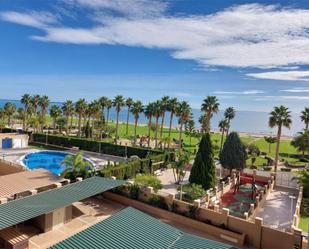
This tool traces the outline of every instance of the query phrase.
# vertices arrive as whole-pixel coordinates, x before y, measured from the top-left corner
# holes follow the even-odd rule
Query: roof
[[[12,195],[34,189],[44,187],[50,185],[54,183],[63,181],[64,179],[55,174],[54,174],[49,171],[45,169],[38,169],[36,170],[19,172],[17,173],[1,176],[0,177],[0,198]]]
[[[67,206],[73,203],[98,194],[114,188],[123,184],[123,181],[119,180],[114,180],[95,176],[84,180],[80,182],[76,182],[57,189],[42,192],[38,194],[5,203],[0,205],[0,229],[6,228],[12,226],[47,213],[49,213],[56,209]]]
[[[51,247],[51,249],[66,249],[73,248],[77,249],[86,248],[134,248],[153,249],[160,248],[183,249],[187,248],[204,249],[236,249],[236,248],[228,245],[196,236],[185,233],[169,225],[142,212],[131,207],[129,207],[122,210],[108,218],[69,238]]]

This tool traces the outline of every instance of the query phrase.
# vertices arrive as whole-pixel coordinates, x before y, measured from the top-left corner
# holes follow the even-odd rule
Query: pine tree
[[[215,173],[214,154],[212,145],[210,135],[211,134],[208,133],[204,134],[199,145],[199,148],[190,174],[189,181],[192,185],[193,183],[197,184],[202,185],[204,189],[208,189],[215,186]]]
[[[248,158],[246,150],[244,145],[241,141],[237,132],[231,132],[227,138],[225,142],[222,150],[220,154],[220,162],[223,167],[230,170],[231,171],[234,169],[242,170],[245,166],[246,160]]]

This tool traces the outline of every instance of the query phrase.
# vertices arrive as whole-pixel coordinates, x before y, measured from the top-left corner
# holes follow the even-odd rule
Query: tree
[[[91,130],[94,132],[95,129],[94,126],[96,120],[97,122],[102,120],[102,118],[101,105],[99,101],[95,100],[94,100],[89,104],[88,109],[88,119],[89,125],[91,120],[92,120],[91,126]],[[101,130],[98,132],[101,133]],[[91,136],[92,138],[92,134],[91,132]]]
[[[210,121],[213,115],[213,113],[217,113],[219,110],[219,103],[217,98],[215,97],[217,96],[207,96],[207,98],[203,100],[203,102],[201,107],[201,111],[205,112],[206,117],[203,121],[202,130],[203,132],[207,132],[210,131]]]
[[[78,134],[77,134],[79,138],[81,135],[81,122],[82,118],[85,114],[87,106],[86,100],[84,99],[79,99],[75,104],[75,110],[78,116]]]
[[[306,170],[297,171],[298,176],[296,177],[295,178],[299,181],[297,182],[303,186],[303,196],[304,198],[308,198],[309,196],[309,171],[308,169]]]
[[[23,124],[23,128],[25,126],[24,122],[26,114],[24,109],[22,108],[18,108],[17,113],[17,119],[21,120]]]
[[[163,186],[161,182],[156,176],[144,174],[140,174],[135,177],[134,182],[135,184],[147,187],[152,187],[154,191],[155,192],[156,192],[161,189],[162,189]]]
[[[31,105],[31,98],[30,94],[24,94],[21,98],[21,102],[24,106],[24,110],[25,114],[23,121],[23,130],[26,130],[28,114],[28,110],[30,105]]]
[[[276,137],[268,136],[264,136],[264,140],[269,144],[269,155],[271,152],[271,145],[274,143],[276,143]]]
[[[237,132],[231,132],[228,136],[225,142],[222,150],[220,153],[219,159],[222,166],[223,167],[230,170],[231,173],[233,169],[242,170],[245,168],[247,158],[248,158],[246,150],[244,145],[241,141]]]
[[[179,140],[182,147],[182,138],[183,126],[189,119],[191,111],[191,108],[187,101],[183,101],[179,103],[177,111],[177,115],[179,118],[180,127],[179,134]]]
[[[306,152],[308,153],[309,151],[309,130],[305,130],[304,132],[299,132],[297,136],[293,138],[292,142],[291,140],[291,145],[298,149],[297,150],[302,152],[303,158]]]
[[[61,164],[65,169],[64,170],[61,175],[66,178],[72,180],[76,180],[77,177],[87,178],[92,176],[94,175],[94,171],[93,166],[90,162],[84,160],[83,157],[82,153],[79,153],[75,155],[68,154],[64,159]]]
[[[225,118],[227,121],[226,136],[228,136],[229,132],[230,125],[230,121],[235,118],[236,112],[234,108],[233,107],[229,107],[225,110],[224,114]]]
[[[225,119],[223,120],[221,120],[218,125],[219,128],[221,133],[221,137],[220,152],[222,149],[223,145],[224,135],[225,131],[229,128],[228,125],[229,125],[227,120]]]
[[[191,112],[189,119],[186,123],[185,126],[185,130],[188,136],[189,136],[190,146],[192,145],[192,133],[194,132],[195,128],[195,124],[193,116],[193,115]]]
[[[189,181],[192,185],[194,183],[202,186],[206,190],[215,186],[216,177],[215,172],[214,153],[210,135],[209,133],[205,133],[202,138],[200,142],[198,151],[195,158],[193,166],[190,174]]]
[[[126,135],[128,135],[129,118],[129,117],[131,110],[130,110],[132,106],[134,103],[133,99],[131,98],[127,98],[125,102],[125,104],[127,107],[128,108],[127,112],[127,116],[126,129]]]
[[[115,139],[117,142],[118,136],[118,130],[119,118],[119,114],[121,110],[121,109],[124,105],[124,100],[123,96],[119,95],[118,95],[114,98],[113,103],[113,105],[115,108],[117,116],[116,121]]]
[[[106,117],[106,126],[105,126],[107,129],[109,118],[109,114],[111,107],[112,109],[112,105],[113,105],[111,100],[108,100],[106,103],[107,112]]]
[[[301,121],[305,123],[305,130],[308,130],[309,122],[309,107],[307,107],[302,111],[301,112],[301,117],[300,115]]]
[[[161,123],[160,138],[162,138],[164,124],[165,114],[168,109],[169,103],[169,97],[167,96],[165,96],[161,98],[161,106],[160,104],[162,116]]]
[[[0,108],[0,129],[2,134],[2,130],[5,126],[5,119],[4,121],[5,117],[5,112],[3,108]]]
[[[140,113],[144,112],[143,111],[143,107],[144,109],[142,102],[140,101],[136,101],[135,103],[134,101],[131,111],[134,116],[135,123],[134,130],[134,143],[136,143],[136,137],[137,133],[136,135],[138,121]]]
[[[42,121],[45,120],[46,113],[50,102],[48,96],[44,95],[45,96],[40,97],[39,101],[39,105],[41,108],[41,119]],[[41,131],[43,131],[43,124],[41,126]],[[46,122],[42,122],[44,123]]]
[[[58,119],[57,117],[56,123],[58,127],[59,131],[59,132],[61,135],[63,130],[67,125],[67,119],[63,117],[59,117]]]
[[[170,98],[168,104],[167,109],[170,113],[170,119],[169,130],[168,137],[169,139],[168,148],[170,147],[171,133],[172,126],[173,120],[173,118],[177,110],[178,105],[178,101],[177,98]]]
[[[8,119],[8,123],[7,123],[9,127],[11,124],[11,118],[13,114],[14,114],[16,110],[16,106],[15,104],[11,102],[7,102],[4,107],[4,111],[6,116]]]
[[[56,123],[57,119],[61,116],[61,111],[60,107],[56,105],[52,105],[50,111],[50,116],[52,117],[53,121],[53,128],[54,132],[56,128]]]
[[[290,127],[292,123],[290,112],[288,108],[281,105],[281,106],[274,107],[274,110],[270,113],[269,122],[269,127],[273,128],[277,126],[278,127],[277,134],[277,139],[275,161],[275,173],[277,170],[279,156],[280,140],[282,131],[282,127],[290,128]]]
[[[148,118],[148,147],[150,147],[151,133],[152,122],[152,118],[154,114],[155,110],[154,103],[149,103],[145,108],[144,112],[146,117]]]
[[[154,115],[156,119],[155,126],[155,148],[157,148],[158,142],[158,125],[159,119],[162,114],[162,109],[160,105],[161,105],[161,103],[158,99],[154,104]]]
[[[64,116],[65,116],[66,120],[66,133],[69,134],[72,127],[73,118],[74,110],[74,106],[73,101],[69,100],[68,100],[66,101],[65,101],[62,107],[62,111]],[[71,118],[71,120],[69,123],[69,119]]]
[[[40,95],[33,95],[31,98],[31,104],[33,108],[35,116],[37,113],[37,109],[39,105],[40,99]]]
[[[185,168],[188,164],[190,160],[190,154],[187,152],[182,151],[178,151],[176,155],[176,159],[175,161],[171,163],[173,171],[174,178],[176,183],[179,184],[183,181],[184,178],[186,173],[184,170]]]

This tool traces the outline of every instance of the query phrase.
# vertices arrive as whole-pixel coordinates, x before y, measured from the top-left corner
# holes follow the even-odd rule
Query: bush
[[[162,209],[169,210],[168,204],[166,202],[162,196],[157,195],[153,195],[149,200],[148,203],[151,205]]]
[[[289,168],[281,168],[281,171],[286,172],[290,172],[292,170]]]
[[[182,190],[184,193],[183,197],[191,201],[198,199],[203,196],[206,192],[201,185],[196,184],[192,183],[194,184],[187,184],[182,186]],[[178,187],[179,192],[180,191],[180,187]]]
[[[135,184],[147,187],[153,187],[154,191],[156,192],[161,189],[162,189],[163,185],[162,185],[160,180],[155,176],[150,175],[146,174],[140,174],[135,177],[134,182]]]
[[[137,200],[138,198],[139,190],[139,186],[135,184],[132,185],[131,184],[129,188],[130,198]]]

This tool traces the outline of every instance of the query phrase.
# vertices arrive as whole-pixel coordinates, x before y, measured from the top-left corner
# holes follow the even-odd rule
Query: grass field
[[[299,228],[300,228],[304,231],[309,232],[309,216],[301,216],[299,224]]]

